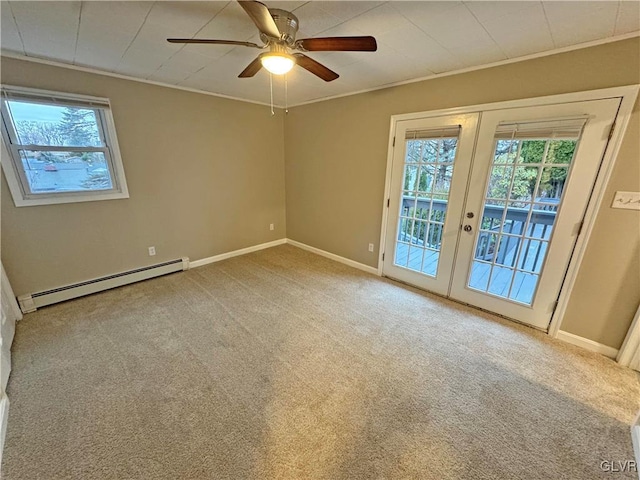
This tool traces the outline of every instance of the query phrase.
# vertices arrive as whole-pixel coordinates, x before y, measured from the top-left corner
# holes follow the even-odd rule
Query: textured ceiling
[[[373,35],[379,41],[376,53],[316,52],[309,55],[340,74],[340,79],[327,83],[296,67],[288,76],[288,104],[292,105],[409,80],[633,33],[640,30],[640,1],[567,2],[549,1],[394,2],[346,1],[266,1],[269,7],[293,11],[300,21],[299,38],[318,36]],[[2,1],[1,6],[1,47],[4,52],[42,58],[258,102],[269,102],[269,75],[263,69],[254,78],[238,79],[237,75],[261,52],[245,47],[167,44],[166,37],[213,38],[260,42],[254,24],[236,2],[150,2],[112,2],[108,1],[58,2]],[[283,79],[274,77],[274,96],[277,104],[285,105]]]

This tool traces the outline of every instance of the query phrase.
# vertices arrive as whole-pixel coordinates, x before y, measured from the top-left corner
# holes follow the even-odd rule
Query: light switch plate
[[[617,191],[614,196],[614,199],[612,204],[612,208],[629,209],[636,210],[640,210],[640,192],[631,192]]]

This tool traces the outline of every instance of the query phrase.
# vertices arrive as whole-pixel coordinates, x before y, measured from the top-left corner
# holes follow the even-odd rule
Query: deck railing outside
[[[508,264],[513,265],[518,248],[521,241],[526,243],[524,251],[519,255],[523,262],[527,259],[534,265],[538,265],[544,255],[546,249],[545,242],[535,240],[549,240],[556,215],[555,206],[550,204],[543,207],[549,209],[534,209],[531,215],[527,232],[523,232],[530,211],[526,208],[508,207],[502,230],[504,236],[499,245],[495,260],[495,264]],[[495,245],[495,234],[499,233],[503,220],[504,207],[497,205],[485,205],[481,221],[484,224],[476,246],[475,258],[480,260],[491,261],[494,255]],[[438,199],[418,198],[411,196],[403,196],[402,217],[412,217],[411,210],[414,206],[417,211],[415,217],[423,219],[423,213],[438,211],[444,213],[447,207],[447,201]],[[403,227],[398,236],[399,241],[436,249],[440,247],[441,235],[433,236],[429,235],[430,239],[420,238],[421,232],[412,232],[411,222],[402,222]],[[527,238],[517,238],[524,234]]]

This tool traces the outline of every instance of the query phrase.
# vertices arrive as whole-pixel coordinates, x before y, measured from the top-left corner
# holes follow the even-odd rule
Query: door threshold
[[[418,287],[407,282],[383,274],[380,276],[401,284],[443,299],[450,301],[459,305],[462,305],[481,312],[487,313],[500,318],[507,320],[543,333],[548,333],[548,328],[544,329],[532,325],[497,313],[447,296],[439,293],[434,292],[424,288]]]

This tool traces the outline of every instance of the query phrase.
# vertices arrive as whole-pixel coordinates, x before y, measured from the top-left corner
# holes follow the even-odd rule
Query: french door
[[[390,211],[395,213],[394,218],[390,216],[385,245],[394,245],[393,252],[385,256],[383,274],[394,278],[443,295],[448,295],[453,267],[461,215],[479,115],[475,113],[400,122],[396,132],[396,139],[402,139],[402,146],[397,141],[392,168],[392,187],[389,202]]]
[[[543,329],[548,327],[594,183],[620,99],[606,99],[562,104],[505,109],[397,122],[382,274]]]

